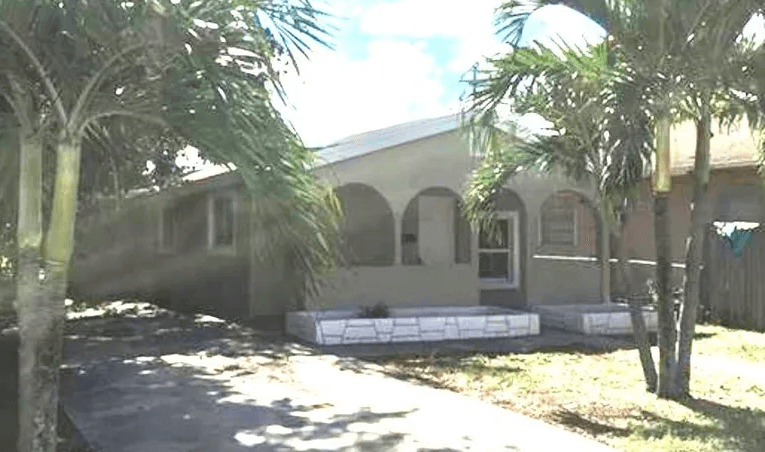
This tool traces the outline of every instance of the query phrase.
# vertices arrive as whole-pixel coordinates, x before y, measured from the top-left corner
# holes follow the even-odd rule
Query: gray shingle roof
[[[459,113],[445,116],[420,120],[404,123],[381,129],[349,136],[319,150],[319,159],[317,167],[333,164],[412,141],[455,130],[461,126],[461,118]]]

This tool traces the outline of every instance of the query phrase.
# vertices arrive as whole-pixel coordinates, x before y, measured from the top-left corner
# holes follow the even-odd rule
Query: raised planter
[[[358,318],[356,310],[333,310],[289,312],[286,316],[286,332],[310,342],[324,345],[429,341],[525,336],[539,334],[539,318],[538,314],[486,306],[462,307],[392,308],[388,318]]]
[[[561,305],[541,305],[533,307],[533,311],[539,314],[542,325],[590,335],[620,335],[633,333],[631,317],[628,305],[619,303],[611,304]],[[658,316],[656,311],[646,307],[642,312],[648,332],[655,332],[658,328]]]

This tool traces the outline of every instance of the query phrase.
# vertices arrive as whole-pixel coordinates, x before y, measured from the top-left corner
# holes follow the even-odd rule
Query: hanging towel
[[[730,235],[726,237],[731,246],[732,250],[737,257],[741,256],[746,245],[752,235],[752,230],[746,230],[737,228],[732,231]]]

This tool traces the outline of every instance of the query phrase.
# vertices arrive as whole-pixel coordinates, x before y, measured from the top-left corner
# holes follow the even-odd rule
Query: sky
[[[438,0],[313,0],[313,7],[333,15],[328,22],[336,28],[329,39],[334,49],[314,45],[307,58],[298,57],[299,73],[289,69],[282,80],[287,96],[286,104],[275,98],[276,107],[297,131],[306,146],[313,147],[325,146],[348,136],[414,120],[436,117],[459,112],[461,106],[460,99],[467,85],[461,82],[476,62],[485,68],[485,58],[508,52],[509,48],[495,33],[494,12],[504,0],[472,0],[468,3]],[[601,28],[584,16],[566,7],[557,5],[542,8],[529,18],[522,42],[545,41],[556,38],[571,43],[594,40],[605,35]],[[205,169],[193,177],[203,177],[221,171],[202,162],[194,148],[185,148],[179,155],[177,163],[190,169]]]
[[[329,12],[339,18],[332,21],[339,28],[333,35],[334,50],[317,47],[309,54],[311,60],[299,59],[300,74],[288,73],[283,80],[289,103],[278,107],[308,146],[323,146],[349,135],[377,129],[404,122],[459,112],[460,98],[466,85],[459,80],[467,75],[473,64],[495,54],[507,52],[509,47],[495,35],[494,10],[503,0],[473,0],[469,3],[434,0],[331,0],[331,3],[314,3],[315,7]],[[593,36],[602,35],[602,30],[587,18],[563,6],[542,8],[530,18],[525,39],[549,38],[556,31],[562,31],[565,39],[585,35]]]
[[[460,81],[477,61],[485,68],[485,58],[510,50],[495,33],[494,18],[495,9],[504,0],[473,0],[466,2],[435,0],[331,0],[322,2],[314,0],[313,6],[335,16],[330,22],[337,28],[330,39],[334,46],[332,50],[315,45],[309,55],[310,59],[298,58],[300,73],[289,70],[282,80],[288,97],[286,105],[275,99],[278,108],[309,147],[325,146],[347,136],[410,121],[456,113],[461,109],[460,97],[467,85]],[[584,16],[564,6],[556,5],[541,8],[529,18],[521,45],[537,40],[548,43],[554,38],[568,43],[596,42],[605,35],[604,30]],[[194,149],[185,149],[177,162],[185,166],[203,167]],[[754,27],[764,28],[761,19]]]

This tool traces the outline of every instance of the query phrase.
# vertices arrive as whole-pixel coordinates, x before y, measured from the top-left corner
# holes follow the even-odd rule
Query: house
[[[756,224],[765,223],[765,195],[762,176],[759,171],[761,136],[757,133],[753,133],[745,121],[729,129],[713,123],[710,153],[710,174],[708,193],[713,222],[730,223],[742,222]],[[673,128],[671,135],[671,151],[672,191],[670,195],[671,223],[671,242],[673,261],[673,285],[681,288],[686,247],[685,242],[691,227],[691,206],[693,194],[693,170],[695,155],[696,132],[694,123],[685,123]],[[624,233],[628,256],[635,260],[636,280],[641,281],[655,277],[655,244],[653,232],[653,212],[650,181],[646,180],[641,189],[640,197]]]
[[[523,173],[509,180],[496,200],[502,238],[490,241],[462,219],[460,195],[477,160],[471,156],[457,114],[393,126],[352,136],[323,149],[314,174],[335,186],[346,217],[341,227],[348,267],[338,269],[320,296],[307,302],[310,308],[336,308],[385,303],[390,306],[437,306],[490,305],[523,308],[543,304],[599,303],[599,271],[597,267],[595,217],[587,201],[594,196],[591,188],[558,175]],[[176,308],[200,310],[236,318],[251,317],[275,322],[290,308],[285,301],[283,269],[276,265],[261,265],[254,258],[251,210],[244,184],[236,172],[227,172],[165,191],[131,198],[119,213],[84,215],[71,285],[81,296],[132,295],[149,296]],[[756,173],[748,133],[712,139],[714,162],[712,193],[723,218],[761,218],[762,204],[751,189]],[[653,232],[649,182],[626,231],[629,252],[647,279],[654,269],[641,261],[653,259]],[[682,260],[682,243],[689,228],[689,178],[684,154],[678,154],[672,207],[682,214],[673,214],[673,250],[679,264]],[[679,133],[674,147],[692,150],[694,141],[688,141]]]

